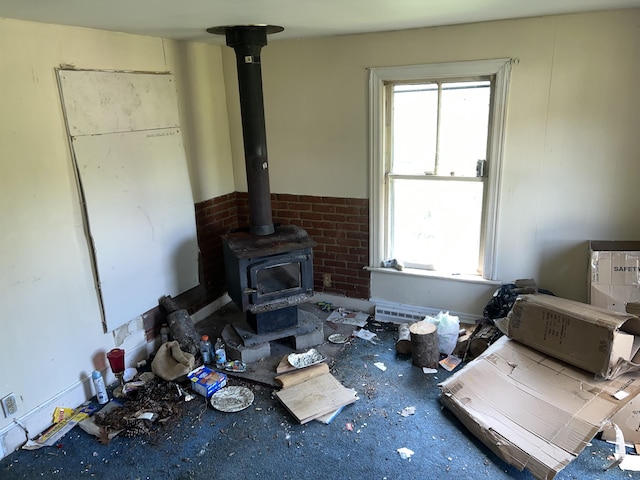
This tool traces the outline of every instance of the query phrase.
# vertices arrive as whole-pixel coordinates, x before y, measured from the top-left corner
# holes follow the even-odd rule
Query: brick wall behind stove
[[[273,223],[293,224],[304,228],[317,245],[314,249],[314,288],[316,292],[344,295],[351,298],[369,299],[369,272],[362,269],[369,262],[369,223],[368,200],[362,199],[282,194],[272,194]],[[238,192],[238,221],[240,225],[249,225],[249,214],[246,193]],[[324,282],[328,275],[330,280],[330,285]]]
[[[306,229],[308,233],[318,244],[314,249],[314,291],[365,299],[369,298],[369,273],[362,268],[368,264],[369,246],[369,223],[368,200],[336,197],[323,197],[283,194],[272,194],[273,223],[293,224]],[[236,192],[196,204],[196,219],[201,257],[201,282],[204,286],[206,297],[203,304],[213,301],[226,291],[224,269],[224,261],[220,236],[232,229],[249,225],[247,192]],[[330,286],[324,281],[329,275]]]

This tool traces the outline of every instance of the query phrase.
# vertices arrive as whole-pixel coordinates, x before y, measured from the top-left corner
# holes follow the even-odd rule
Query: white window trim
[[[371,159],[370,172],[370,264],[372,268],[379,267],[384,255],[385,237],[385,205],[384,184],[385,180],[384,139],[384,81],[418,80],[435,77],[443,79],[470,76],[495,75],[495,95],[492,113],[492,125],[488,158],[487,209],[483,231],[486,232],[484,239],[483,278],[496,281],[497,269],[497,238],[499,201],[501,180],[508,92],[512,58],[404,66],[369,68],[369,146]]]

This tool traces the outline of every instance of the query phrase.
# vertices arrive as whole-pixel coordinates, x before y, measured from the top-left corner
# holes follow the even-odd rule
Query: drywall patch
[[[146,335],[142,316],[138,316],[126,324],[118,328],[113,331],[114,341],[116,347],[124,349],[125,351],[133,349],[138,347],[142,344],[146,342]]]

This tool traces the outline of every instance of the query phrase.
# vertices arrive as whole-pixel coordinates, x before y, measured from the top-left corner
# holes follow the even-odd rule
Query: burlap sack
[[[182,351],[177,341],[170,341],[161,345],[152,361],[151,368],[154,374],[167,381],[173,381],[185,375],[194,368],[195,358],[189,353]]]

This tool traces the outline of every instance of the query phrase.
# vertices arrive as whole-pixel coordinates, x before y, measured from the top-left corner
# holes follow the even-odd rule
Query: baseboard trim
[[[206,318],[221,308],[226,304],[232,300],[226,292],[225,294],[220,297],[191,315],[192,320],[194,324]]]
[[[359,299],[355,299],[344,296],[322,293],[316,293],[311,297],[310,302],[315,303],[323,302],[330,303],[337,307],[360,311],[373,314],[375,304],[368,300]]]
[[[52,424],[52,415],[55,407],[75,408],[91,397],[91,388],[90,377],[77,382],[67,388],[36,408],[15,419],[13,424],[11,424],[0,431],[0,441],[2,458],[19,449],[29,438],[33,439]]]

